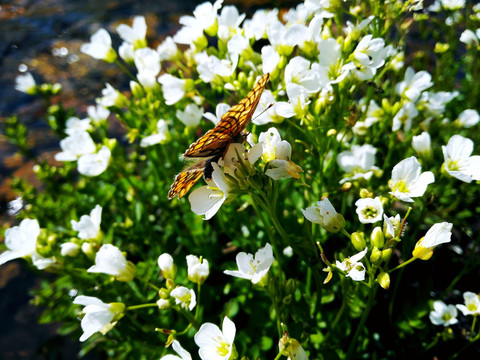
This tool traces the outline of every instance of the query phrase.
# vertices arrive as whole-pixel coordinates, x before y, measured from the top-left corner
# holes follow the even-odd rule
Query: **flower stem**
[[[389,274],[396,270],[400,269],[405,266],[417,259],[416,257],[412,257],[412,258],[402,263],[396,267],[388,271]]]
[[[144,304],[129,306],[125,309],[128,310],[135,310],[143,308],[153,307],[157,307],[159,306],[155,303],[146,303],[148,304]]]
[[[356,330],[354,335],[351,341],[345,358],[346,360],[351,359],[353,354],[355,351],[358,339],[361,333],[364,329],[364,326],[367,319],[373,306],[376,294],[379,287],[377,283],[372,283],[369,292],[368,300],[366,306]],[[370,280],[371,284],[374,280]]]

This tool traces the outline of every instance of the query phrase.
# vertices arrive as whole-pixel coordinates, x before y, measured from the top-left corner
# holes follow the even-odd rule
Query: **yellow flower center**
[[[228,355],[230,346],[228,343],[226,343],[222,337],[218,336],[215,340],[217,342],[216,353],[220,356],[224,356]]]
[[[403,180],[399,180],[394,186],[392,190],[395,192],[396,191],[403,193],[408,193],[409,191],[409,189],[405,181]]]
[[[458,161],[452,160],[453,159],[448,159],[446,163],[446,167],[451,171],[457,171],[459,170]]]

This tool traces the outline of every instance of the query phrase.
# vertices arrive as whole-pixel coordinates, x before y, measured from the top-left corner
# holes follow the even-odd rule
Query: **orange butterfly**
[[[190,189],[200,178],[203,174],[206,180],[211,179],[211,174],[213,170],[211,163],[219,160],[226,150],[231,142],[241,134],[250,120],[258,104],[262,93],[269,78],[269,72],[260,79],[246,97],[240,101],[237,105],[232,106],[222,117],[218,124],[212,129],[208,131],[188,148],[183,155],[184,158],[206,158],[201,161],[186,169],[177,175],[168,193],[168,198],[171,199],[177,195],[179,199],[187,193]]]

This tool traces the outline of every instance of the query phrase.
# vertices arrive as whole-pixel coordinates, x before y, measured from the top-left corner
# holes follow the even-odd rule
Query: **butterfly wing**
[[[209,157],[222,154],[231,141],[243,131],[250,120],[256,108],[269,77],[269,72],[260,79],[246,97],[240,101],[237,105],[232,106],[222,117],[217,125],[206,133],[191,145],[183,155],[185,157],[191,157],[195,158],[204,157]]]
[[[179,173],[176,177],[170,189],[168,194],[168,198],[171,199],[178,195],[179,199],[185,195],[191,188],[200,178],[203,174],[205,169],[206,159],[201,161]]]

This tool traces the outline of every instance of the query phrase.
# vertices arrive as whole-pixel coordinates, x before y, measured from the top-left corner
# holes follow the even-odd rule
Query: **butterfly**
[[[221,118],[216,126],[208,131],[196,141],[192,143],[182,156],[185,158],[202,158],[202,160],[178,174],[170,188],[168,195],[169,200],[178,195],[179,199],[184,196],[199,179],[203,175],[205,179],[209,180],[213,171],[211,163],[217,161],[221,158],[231,142],[237,138],[244,130],[251,118],[259,102],[262,93],[269,78],[269,73],[262,76],[247,96],[238,103],[230,108]]]

